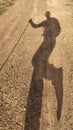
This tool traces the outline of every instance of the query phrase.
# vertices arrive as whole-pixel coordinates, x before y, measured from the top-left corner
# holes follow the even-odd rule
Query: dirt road
[[[7,10],[0,18],[0,74],[0,86],[1,92],[0,90],[1,100],[1,124],[0,129],[3,130],[40,130],[73,130],[73,74],[73,20],[73,2],[69,2],[68,0],[63,1],[57,0],[34,0],[26,1],[21,0],[17,0],[14,5]],[[14,47],[25,28],[30,18],[32,18],[35,23],[39,23],[45,20],[45,15],[44,15],[46,11],[50,11],[52,17],[56,18],[60,24],[61,30],[59,34],[55,39],[55,45],[51,53],[49,48],[46,52],[45,45],[44,46],[45,41],[43,37],[44,28],[39,28],[35,29],[29,24],[24,34],[20,40],[18,44],[10,56],[10,53]],[[42,62],[45,67],[46,61],[42,58],[49,53],[49,57],[47,57],[47,66],[42,71]],[[39,68],[39,72],[35,71]],[[39,61],[36,60],[39,59]]]

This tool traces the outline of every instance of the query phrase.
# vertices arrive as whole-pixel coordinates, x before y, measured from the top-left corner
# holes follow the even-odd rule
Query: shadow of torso
[[[53,18],[48,19],[50,20],[46,20],[41,23],[40,22],[40,26],[39,24],[38,27],[41,26],[44,28],[44,33],[42,35],[44,38],[44,40],[37,51],[34,55],[32,61],[32,63],[34,67],[35,71],[38,71],[36,72],[40,74],[39,75],[42,79],[44,76],[44,72],[45,74],[45,78],[46,76],[46,71],[48,70],[46,70],[49,63],[48,62],[49,57],[51,54],[51,53],[53,50],[55,46],[56,42],[56,38],[59,34],[61,30],[60,25],[57,19]]]

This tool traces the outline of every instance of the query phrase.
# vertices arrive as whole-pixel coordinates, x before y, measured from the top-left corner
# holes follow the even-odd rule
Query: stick
[[[25,28],[24,29],[24,30],[20,36],[12,50],[8,56],[0,69],[0,73],[1,72],[3,68],[8,61],[8,60],[14,51],[16,47],[19,43],[19,42],[21,39],[27,28],[29,24],[29,22],[28,22]]]

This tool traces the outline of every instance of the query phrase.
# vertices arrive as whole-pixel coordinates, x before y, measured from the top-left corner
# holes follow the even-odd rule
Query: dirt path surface
[[[1,124],[0,129],[3,130],[60,130],[73,130],[73,43],[73,13],[72,15],[73,9],[73,2],[69,2],[68,0],[42,0],[30,0],[29,2],[26,0],[16,0],[15,5],[9,8],[4,15],[0,16],[0,73],[0,84],[1,108],[0,112],[1,118]],[[29,24],[24,34],[20,40],[18,44],[11,55],[10,53],[14,47],[25,28],[27,24],[29,19],[32,18],[35,23],[39,23],[45,20],[45,15],[44,15],[46,11],[50,11],[52,17],[56,18],[59,22],[61,29],[60,34],[56,37],[56,41],[53,40],[53,44],[55,41],[55,45],[51,53],[50,49],[46,50],[47,49],[44,43],[47,43],[43,39],[43,33],[44,29],[42,27],[35,29]],[[46,60],[48,61],[43,60],[46,55],[49,55]],[[47,65],[46,66],[42,71],[43,66]],[[10,55],[8,59],[6,58]],[[39,73],[38,71],[39,68]]]

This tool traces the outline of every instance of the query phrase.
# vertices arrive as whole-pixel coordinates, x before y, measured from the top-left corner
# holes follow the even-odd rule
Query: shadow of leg
[[[63,72],[62,68],[55,68],[52,64],[48,64],[47,67],[46,72],[44,76],[46,79],[51,80],[55,90],[57,102],[57,119],[60,120],[61,116],[62,107],[63,99]]]
[[[55,90],[57,101],[57,119],[60,120],[61,116],[62,107],[63,99],[63,72],[62,68],[61,68],[56,69],[55,67],[54,73],[53,82],[52,82],[55,88]]]
[[[30,89],[27,103],[27,107],[25,119],[25,129],[23,130],[39,130],[40,126],[40,118],[41,114],[42,100],[42,96],[43,84],[43,80],[41,79],[39,79],[39,75],[38,74],[38,78],[37,80],[36,74],[34,71],[33,73]]]

